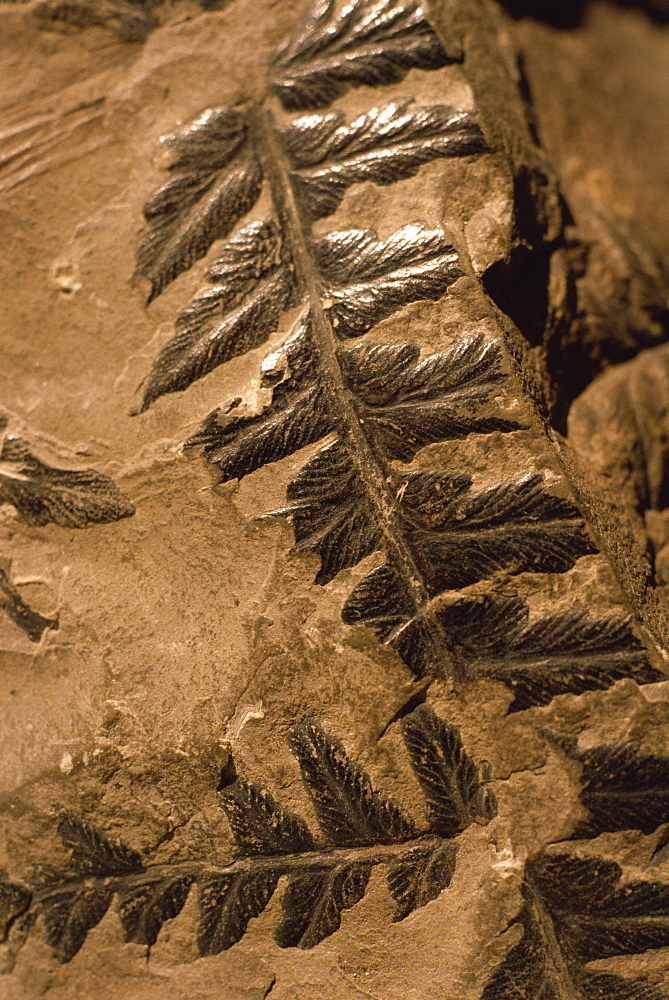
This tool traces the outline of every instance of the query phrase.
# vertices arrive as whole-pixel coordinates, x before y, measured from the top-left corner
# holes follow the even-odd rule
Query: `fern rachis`
[[[389,468],[383,465],[367,435],[344,376],[340,362],[339,341],[323,306],[323,288],[310,248],[311,236],[298,207],[286,164],[285,156],[278,143],[272,121],[267,112],[258,111],[256,128],[263,138],[264,165],[283,231],[288,234],[298,289],[308,304],[310,325],[316,362],[321,368],[321,377],[326,407],[334,417],[333,422],[340,441],[347,445],[360,480],[364,483],[366,498],[372,508],[374,519],[382,525],[384,547],[390,560],[400,567],[400,573],[408,582],[407,590],[418,614],[427,604],[429,597],[413,553],[407,542],[397,509],[396,494]],[[439,629],[430,625],[435,651],[444,665],[450,662],[450,655]]]

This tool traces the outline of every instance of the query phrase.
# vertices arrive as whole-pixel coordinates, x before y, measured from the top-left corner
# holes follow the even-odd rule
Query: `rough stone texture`
[[[662,322],[666,328],[668,243],[667,190],[667,81],[666,30],[638,11],[621,11],[605,3],[584,4],[580,29],[564,32],[527,18],[514,25],[514,35],[522,47],[524,68],[538,134],[557,175],[585,253],[585,274],[578,279],[580,300],[586,313],[577,344],[561,343],[562,363],[560,390],[569,402],[601,368],[623,360],[663,339]]]
[[[0,5],[0,58],[6,81],[0,94],[0,208],[5,236],[0,274],[4,357],[0,395],[10,431],[28,437],[55,466],[93,468],[110,476],[137,509],[132,518],[79,530],[22,523],[11,506],[3,507],[0,548],[22,597],[37,611],[60,620],[36,645],[8,618],[0,616],[2,675],[2,863],[15,879],[39,865],[66,863],[54,816],[66,808],[139,849],[153,864],[230,860],[235,848],[216,790],[228,768],[262,783],[315,829],[315,815],[284,737],[291,724],[315,716],[368,771],[375,786],[420,818],[424,804],[396,724],[401,711],[426,692],[392,648],[380,645],[370,631],[342,624],[340,611],[351,590],[382,557],[375,553],[322,588],[313,584],[319,558],[292,552],[293,530],[283,519],[252,520],[284,505],[285,486],[315,450],[315,446],[220,487],[199,454],[180,447],[213,408],[235,397],[258,406],[260,362],[286,336],[290,316],[272,340],[136,416],[138,386],[172,333],[175,315],[199,289],[215,248],[148,307],[131,283],[144,203],[164,178],[157,139],[212,105],[263,100],[269,56],[300,13],[291,1],[233,0],[222,9],[158,8],[155,29],[138,40],[97,14],[64,33],[45,21],[44,5]],[[461,836],[452,887],[400,923],[392,923],[393,902],[376,870],[364,900],[343,913],[341,929],[311,950],[279,949],[270,936],[279,912],[278,895],[238,944],[217,956],[197,958],[195,891],[151,947],[125,943],[113,905],[69,964],[58,964],[37,930],[8,949],[6,994],[11,1000],[101,998],[113,993],[130,1000],[298,998],[475,998],[519,932],[508,927],[521,906],[521,875],[526,857],[572,836],[583,817],[576,763],[542,737],[543,728],[579,736],[579,748],[630,740],[649,753],[669,755],[669,686],[665,680],[641,688],[626,678],[607,691],[559,696],[550,705],[507,716],[512,694],[502,683],[481,678],[456,692],[446,678],[429,687],[429,704],[460,729],[465,748],[490,777],[499,812],[488,826],[473,824]],[[431,445],[419,452],[411,468],[466,470],[478,490],[532,472],[544,473],[556,496],[584,496],[593,517],[589,531],[614,554],[584,554],[567,573],[502,573],[492,581],[493,592],[525,598],[534,617],[577,609],[599,616],[632,609],[653,665],[665,675],[666,610],[654,591],[643,536],[618,523],[618,509],[587,470],[573,474],[574,453],[546,434],[543,419],[554,398],[543,345],[522,334],[486,297],[478,278],[497,264],[495,288],[536,251],[553,265],[553,310],[567,309],[559,282],[564,217],[555,173],[528,128],[509,24],[485,0],[435,0],[430,10],[443,39],[462,38],[466,62],[428,73],[413,70],[398,84],[352,90],[337,102],[350,118],[377,103],[408,97],[477,111],[493,152],[480,157],[438,161],[386,189],[365,182],[349,189],[336,213],[316,225],[316,234],[363,224],[385,235],[412,221],[443,227],[467,263],[466,272],[438,302],[415,302],[373,328],[369,343],[414,343],[427,353],[442,352],[474,332],[502,346],[508,378],[489,405],[490,414],[516,420],[526,429]],[[624,864],[626,877],[644,878],[662,835],[637,831],[606,832],[582,847]],[[643,957],[601,960],[597,969],[639,976],[669,991],[667,951],[649,951]],[[519,205],[519,172],[535,221]],[[467,588],[472,595],[492,589],[487,581]]]
[[[666,204],[669,182],[667,175],[666,30],[638,11],[622,12],[605,3],[580,6],[580,29],[566,32],[528,18],[515,23],[514,34],[521,46],[537,129],[573,216],[582,262],[576,282],[578,303],[577,338],[572,328],[549,363],[558,376],[560,400],[554,409],[559,417],[596,372],[608,371],[574,405],[569,414],[569,439],[578,453],[568,456],[584,481],[597,477],[600,523],[624,523],[627,542],[634,538],[651,587],[665,582],[657,560],[666,540],[664,521],[665,430],[664,347],[642,353],[632,364],[617,363],[665,340],[669,294]],[[667,12],[652,8],[661,22]]]

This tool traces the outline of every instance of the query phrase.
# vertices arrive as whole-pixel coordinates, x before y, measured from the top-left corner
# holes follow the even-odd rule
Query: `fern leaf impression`
[[[0,412],[0,500],[18,521],[29,526],[42,527],[51,523],[67,529],[84,529],[96,524],[108,524],[132,516],[135,508],[109,477],[92,469],[71,469],[55,467],[40,459],[24,437],[8,432],[9,419]],[[9,560],[0,558],[0,607],[11,621],[34,643],[39,643],[46,632],[58,628],[58,615],[51,617],[41,614],[25,601],[12,579]]]
[[[494,971],[483,991],[482,1000],[508,1000],[521,996],[534,1000],[544,997],[568,997],[580,1000],[603,996],[617,1000],[634,997],[640,1000],[661,1000],[666,994],[648,981],[593,969],[587,964],[606,957],[629,955],[667,946],[669,939],[669,890],[666,883],[655,881],[628,881],[621,885],[622,869],[614,862],[598,857],[547,853],[527,862],[523,887],[524,905],[518,919],[523,931],[521,941],[511,948],[502,962]]]
[[[500,680],[514,691],[513,711],[549,702],[555,694],[609,686],[624,675],[645,683],[659,676],[624,625],[574,613],[515,628],[530,611],[519,599],[494,600],[494,580],[521,574],[563,574],[596,549],[580,512],[556,477],[537,470],[481,487],[463,468],[408,469],[428,446],[489,438],[497,442],[529,430],[512,403],[514,372],[504,344],[481,331],[470,331],[441,353],[427,353],[412,343],[379,344],[376,329],[414,303],[439,303],[472,269],[441,226],[410,220],[388,233],[325,224],[357,185],[392,186],[438,161],[483,162],[491,150],[475,114],[468,109],[393,96],[354,115],[336,105],[351,89],[399,85],[409,71],[432,72],[462,60],[462,49],[439,39],[420,4],[411,0],[355,1],[343,7],[322,0],[310,6],[277,53],[268,76],[268,101],[208,109],[163,141],[171,156],[170,177],[144,208],[148,226],[137,256],[137,273],[150,283],[149,301],[211,250],[203,289],[183,307],[144,384],[143,410],[173,392],[183,392],[230,360],[273,342],[259,375],[264,405],[251,413],[235,399],[212,412],[186,445],[201,448],[224,482],[245,477],[308,446],[321,445],[287,485],[287,505],[276,512],[293,520],[296,551],[317,553],[322,563],[315,582],[323,586],[376,551],[385,559],[356,585],[342,609],[345,623],[372,627],[383,642],[392,645],[415,675],[448,678],[457,686],[483,676]],[[476,601],[454,598],[469,587],[488,587],[478,596],[491,624],[507,641],[477,647],[471,638],[483,612]],[[287,323],[289,334],[276,346]]]
[[[134,508],[108,477],[89,469],[79,471],[54,468],[43,462],[31,452],[28,442],[20,437],[7,436],[0,450],[0,500],[14,506],[19,517],[26,523],[39,526],[52,523],[69,528],[83,528],[95,523],[105,524],[130,516],[134,513]]]
[[[22,597],[19,591],[12,581],[8,572],[0,565],[0,606],[11,621],[23,631],[31,642],[39,642],[46,631],[58,628],[58,617],[50,618],[43,615],[31,607]]]
[[[620,742],[599,745],[583,750],[578,750],[576,738],[546,732],[547,739],[562,749],[568,757],[582,764],[580,802],[588,812],[588,819],[577,825],[574,837],[595,837],[604,832],[631,829],[637,829],[648,835],[669,821],[669,758],[656,754],[643,752],[632,744]]]
[[[403,732],[410,759],[427,797],[428,829],[419,827],[398,802],[375,791],[367,771],[349,757],[342,743],[311,718],[291,729],[288,743],[299,764],[305,788],[313,805],[320,830],[315,837],[302,817],[280,805],[267,789],[238,775],[219,795],[239,853],[228,865],[201,863],[150,865],[131,847],[70,813],[63,814],[57,830],[72,859],[71,871],[48,870],[48,878],[31,886],[0,879],[0,911],[5,939],[20,922],[28,931],[41,913],[45,937],[60,962],[68,962],[81,948],[88,932],[103,919],[114,899],[126,940],[149,946],[155,943],[163,925],[181,912],[193,886],[197,886],[199,917],[196,935],[200,955],[213,955],[230,948],[245,935],[250,921],[266,909],[282,877],[286,879],[274,938],[280,947],[310,949],[340,928],[341,914],[365,897],[371,873],[376,866],[386,867],[388,889],[396,903],[395,920],[400,920],[434,900],[449,886],[455,870],[457,842],[452,838],[476,820],[487,824],[494,816],[494,801],[482,786],[476,766],[465,750],[457,729],[438,718],[427,705],[408,715]],[[454,801],[462,805],[456,823],[442,821],[452,815]]]
[[[316,0],[306,8],[304,23],[277,53],[271,85],[286,109],[318,108],[327,105],[352,87],[363,85],[372,86],[400,81],[410,68],[435,69],[461,58],[461,51],[456,47],[445,49],[426,18],[422,6],[415,0],[398,3],[394,0],[366,3],[351,3],[338,12],[332,0]]]
[[[144,49],[105,46],[99,24],[76,45],[102,45],[101,68],[78,67],[72,120],[60,112],[60,54],[69,38],[31,36],[57,55],[55,78],[33,68],[27,78],[52,79],[49,107],[29,103],[6,133],[29,147],[45,123],[59,144],[89,108],[93,164],[99,138],[113,149],[104,177],[91,179],[96,211],[74,230],[83,192],[58,216],[73,259],[44,268],[53,285],[81,259],[104,291],[129,277],[115,223],[140,234],[134,272],[145,298],[104,323],[104,295],[58,293],[57,331],[94,308],[105,351],[89,337],[96,365],[127,344],[126,367],[70,383],[93,417],[88,440],[104,447],[107,416],[119,416],[120,435],[108,463],[136,485],[141,517],[115,527],[135,509],[110,478],[92,467],[64,468],[0,416],[0,507],[16,555],[0,562],[0,604],[14,648],[6,679],[8,775],[20,793],[2,808],[8,870],[0,869],[0,943],[23,988],[56,997],[99,991],[174,997],[375,997],[379,1000],[662,1000],[669,988],[669,759],[656,729],[666,721],[667,658],[655,643],[669,632],[644,552],[618,527],[556,424],[551,371],[558,344],[577,340],[577,287],[593,261],[539,144],[522,67],[514,58],[512,25],[498,0],[306,0],[208,0],[181,12],[180,1],[161,10],[160,25]],[[42,547],[58,591],[59,614],[38,602],[32,544]],[[116,409],[141,368],[140,399],[129,422]],[[19,738],[15,720],[12,704],[35,708],[33,735]],[[22,166],[21,189],[44,199],[42,174]],[[155,166],[156,188],[142,206],[135,193]],[[10,398],[38,399],[32,374]],[[30,4],[3,12],[15,24],[34,15]],[[152,128],[162,130],[160,166],[152,161]],[[30,248],[52,254],[53,233]]]

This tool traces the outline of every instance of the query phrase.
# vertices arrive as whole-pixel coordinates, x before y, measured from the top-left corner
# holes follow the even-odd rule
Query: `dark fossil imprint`
[[[603,744],[583,750],[578,750],[576,737],[545,732],[545,736],[552,743],[560,747],[569,757],[582,765],[580,801],[589,813],[588,819],[579,824],[574,834],[576,838],[593,838],[604,832],[636,828],[646,834],[651,833],[661,825],[669,822],[669,758],[655,754],[645,753],[632,744],[626,743]]]
[[[614,861],[595,856],[546,851],[526,861],[522,887],[523,905],[517,921],[524,932],[492,974],[482,993],[482,1000],[628,1000],[664,1000],[666,993],[646,979],[633,979],[588,967],[589,962],[616,956],[633,955],[669,946],[669,882],[622,879],[623,871]],[[578,750],[576,737],[544,732],[544,737],[582,765],[580,799],[589,816],[575,827],[573,839],[594,838],[607,831],[638,830],[648,835],[661,829],[650,867],[665,862],[669,811],[669,758],[642,752],[632,745],[619,743]]]
[[[437,897],[449,885],[456,866],[457,835],[474,822],[487,823],[495,813],[494,797],[481,784],[477,767],[465,751],[457,729],[437,716],[424,704],[403,719],[401,727],[411,764],[425,797],[426,828],[420,829],[399,803],[375,791],[366,772],[346,754],[343,745],[310,719],[289,731],[289,746],[295,755],[324,840],[317,840],[301,817],[281,807],[266,789],[239,776],[221,790],[220,799],[240,854],[229,864],[192,863],[146,866],[137,852],[69,813],[61,817],[58,830],[73,862],[70,871],[44,870],[31,885],[0,881],[0,931],[22,941],[41,914],[45,938],[61,962],[69,962],[117,897],[119,916],[128,941],[152,946],[164,922],[179,914],[193,885],[197,885],[199,906],[198,945],[201,955],[217,954],[241,940],[251,919],[264,912],[281,878],[286,878],[275,938],[280,947],[311,948],[338,929],[343,911],[363,899],[373,867],[385,865],[387,886],[396,904],[394,918],[397,922]]]
[[[324,839],[318,840],[300,816],[281,807],[266,788],[237,775],[220,787],[220,799],[239,851],[236,860],[146,866],[137,851],[68,812],[61,815],[58,830],[72,861],[67,871],[48,866],[27,883],[0,880],[0,936],[19,948],[40,919],[45,939],[61,962],[70,961],[115,900],[126,941],[152,946],[165,922],[179,915],[193,886],[197,887],[199,916],[196,936],[200,955],[213,955],[231,947],[244,936],[251,919],[263,913],[283,877],[285,881],[274,936],[279,947],[311,948],[338,929],[342,912],[363,899],[373,867],[385,866],[387,886],[395,902],[394,921],[402,920],[447,890],[456,869],[457,836],[473,823],[485,824],[495,815],[495,800],[463,746],[457,729],[434,714],[430,707],[422,704],[400,721],[402,736],[425,800],[425,826],[420,828],[399,803],[375,791],[366,772],[348,756],[341,743],[310,719],[293,727],[287,735]],[[587,963],[612,956],[637,954],[669,945],[669,884],[665,881],[623,880],[620,865],[600,857],[547,850],[527,860],[522,886],[523,906],[517,919],[523,934],[490,976],[481,1000],[659,1000],[666,995],[648,981],[595,970]],[[641,829],[649,834],[669,820],[666,781],[669,759],[643,754],[630,747],[601,746],[577,754],[573,739],[545,735],[583,763],[581,800],[591,809],[598,790],[604,789],[590,823],[577,829],[574,836],[592,837],[606,830]]]
[[[297,550],[320,554],[319,585],[379,549],[386,561],[362,580],[343,607],[345,622],[370,626],[419,675],[449,676],[458,684],[483,675],[501,680],[514,690],[513,710],[546,703],[557,693],[604,687],[629,674],[642,683],[660,679],[624,618],[571,614],[528,623],[529,608],[519,599],[456,599],[459,589],[507,573],[565,571],[593,548],[579,511],[536,473],[475,493],[470,476],[458,470],[400,471],[424,446],[467,436],[514,433],[520,426],[500,412],[494,397],[508,375],[501,348],[477,335],[465,339],[448,353],[423,357],[414,345],[349,344],[412,301],[439,299],[464,272],[443,231],[411,223],[383,240],[370,230],[337,230],[315,239],[311,224],[335,211],[348,187],[363,180],[388,185],[416,173],[422,164],[437,158],[486,155],[486,141],[472,114],[440,105],[423,107],[397,100],[347,121],[341,111],[319,111],[352,86],[399,82],[409,69],[432,70],[463,58],[461,51],[445,49],[414,0],[355,1],[338,13],[333,3],[317,0],[275,58],[267,88],[289,110],[311,111],[280,127],[265,106],[211,108],[165,141],[172,154],[171,176],[144,208],[148,229],[138,253],[137,272],[150,283],[149,302],[220,240],[224,240],[206,274],[208,286],[179,313],[173,338],[163,347],[144,386],[144,409],[166,393],[183,390],[221,364],[268,341],[288,308],[301,308],[291,336],[263,362],[261,386],[272,394],[262,412],[249,414],[237,399],[211,414],[187,445],[201,447],[224,481],[240,478],[328,436],[328,441],[289,484],[285,514],[293,520]],[[257,201],[264,186],[270,193],[272,213],[229,234]]]
[[[29,525],[42,526],[51,523],[67,528],[84,528],[94,524],[110,523],[134,514],[134,508],[109,477],[90,469],[81,470],[61,469],[48,465],[32,453],[29,443],[20,436],[7,435],[0,446],[0,503],[8,503],[14,507],[18,518]],[[8,569],[0,567],[0,605],[11,620],[34,642],[39,642],[45,631],[58,627],[58,617],[48,618],[31,608],[24,600],[10,578]],[[0,432],[5,431],[8,423],[7,418],[0,414]]]
[[[440,614],[445,627],[453,639],[464,676],[468,678],[488,677],[502,681],[515,693],[508,712],[520,711],[535,705],[548,704],[555,695],[607,688],[621,678],[630,677],[640,684],[651,683],[664,679],[663,674],[650,664],[647,651],[632,631],[628,617],[615,615],[595,617],[586,612],[576,610],[544,616],[530,622],[528,605],[518,597],[494,595],[466,597],[443,609]]]
[[[342,610],[346,623],[371,626],[416,674],[448,677],[458,684],[484,677],[503,681],[513,693],[511,712],[546,704],[556,695],[607,687],[624,676],[643,684],[662,679],[625,617],[572,611],[532,618],[524,600],[493,591],[464,595],[462,589],[508,573],[564,573],[594,548],[579,510],[536,473],[475,491],[472,477],[459,469],[401,470],[426,445],[477,435],[506,435],[523,430],[495,400],[509,373],[502,349],[479,336],[464,338],[451,351],[426,357],[412,344],[351,343],[411,302],[440,300],[465,268],[442,230],[411,222],[384,239],[368,229],[335,230],[315,238],[312,224],[333,214],[350,186],[365,181],[389,186],[438,158],[486,156],[487,143],[472,114],[440,105],[423,107],[399,99],[350,119],[328,106],[351,87],[397,83],[411,70],[430,71],[463,59],[459,48],[445,49],[415,0],[355,0],[343,9],[328,0],[315,0],[274,61],[267,91],[296,117],[281,126],[268,107],[212,108],[165,141],[172,154],[170,177],[144,208],[148,229],[138,253],[137,271],[150,285],[149,302],[222,240],[206,275],[207,287],[183,309],[144,386],[144,410],[167,393],[185,390],[216,367],[271,340],[290,309],[297,315],[292,331],[262,365],[262,387],[271,399],[260,413],[248,413],[237,399],[211,414],[191,440],[229,481],[327,439],[289,484],[283,514],[293,521],[296,550],[319,553],[321,586],[377,550],[386,558],[355,587]],[[460,832],[494,817],[495,805],[455,729],[423,704],[402,719],[401,732],[427,806],[422,828],[397,802],[375,791],[366,772],[312,719],[292,728],[288,736],[320,829],[317,837],[301,816],[283,808],[265,788],[239,776],[219,790],[239,855],[227,864],[216,858],[170,865],[147,864],[135,850],[67,812],[57,827],[72,860],[69,869],[44,868],[26,883],[0,879],[0,930],[19,946],[38,922],[60,962],[69,962],[115,901],[126,940],[150,947],[197,886],[199,952],[211,956],[235,945],[284,881],[274,939],[280,947],[312,948],[339,928],[343,912],[364,898],[373,868],[384,865],[397,922],[434,900],[452,883]],[[606,859],[545,851],[530,859],[525,867],[519,941],[511,947],[484,987],[483,1000],[660,1000],[662,994],[650,982],[588,968],[591,961],[669,946],[669,886],[661,881],[622,881],[622,868]],[[582,765],[581,801],[589,814],[574,837],[619,830],[653,831],[667,820],[667,760],[612,745],[581,751],[565,737],[550,737]],[[78,527],[132,513],[104,476],[48,469],[16,439],[2,456],[19,474],[0,477],[0,491],[30,523]],[[53,623],[33,614],[3,575],[0,584],[9,613],[35,638]],[[264,219],[244,222],[265,189],[273,207]]]
[[[621,881],[622,869],[614,862],[595,856],[545,853],[527,863],[523,885],[524,905],[517,920],[524,930],[520,942],[512,947],[490,978],[482,994],[482,1000],[647,1000],[665,1000],[666,993],[645,979],[633,979],[588,968],[588,963],[608,957],[636,954],[669,945],[669,883],[659,881]]]
[[[21,438],[12,436],[6,438],[0,451],[0,501],[12,504],[23,522],[40,526],[52,523],[68,528],[84,528],[90,525],[110,523],[132,515],[135,509],[118,489],[110,478],[93,470],[64,470],[47,465],[31,453],[28,442]]]
[[[0,605],[6,614],[28,637],[32,642],[39,642],[45,631],[58,627],[58,617],[50,618],[44,616],[31,607],[23,598],[11,579],[8,571],[0,566]]]
[[[149,302],[221,240],[206,273],[207,287],[185,306],[144,384],[144,410],[166,394],[184,390],[220,365],[268,342],[293,309],[293,328],[262,365],[261,386],[269,400],[259,413],[235,399],[211,414],[187,445],[200,448],[226,481],[243,477],[310,444],[324,442],[288,485],[286,506],[278,513],[292,518],[296,549],[320,555],[320,585],[379,550],[386,560],[355,587],[342,609],[345,623],[371,627],[416,674],[448,677],[457,685],[483,677],[500,680],[512,690],[511,712],[549,703],[555,695],[608,687],[625,676],[644,684],[662,679],[626,617],[573,610],[532,618],[525,600],[501,593],[494,583],[500,574],[565,573],[580,557],[595,551],[578,508],[537,473],[476,490],[471,476],[459,469],[402,470],[425,445],[476,435],[508,435],[523,430],[496,398],[511,370],[501,348],[478,335],[467,337],[446,353],[425,356],[412,344],[351,343],[411,302],[439,300],[467,269],[442,230],[411,222],[384,239],[366,228],[313,232],[313,224],[331,215],[355,183],[393,184],[436,158],[487,156],[489,149],[474,115],[441,105],[424,107],[399,99],[348,120],[339,110],[323,110],[351,87],[397,83],[409,69],[428,71],[463,59],[459,48],[445,49],[414,0],[354,1],[342,10],[327,0],[316,0],[274,60],[267,92],[297,117],[279,123],[268,105],[210,109],[164,141],[172,156],[169,179],[144,208],[148,229],[138,252],[137,271],[150,284]],[[250,917],[263,911],[282,876],[288,876],[275,938],[280,945],[310,947],[339,926],[342,911],[362,898],[373,864],[384,864],[399,920],[447,887],[455,866],[454,833],[492,813],[454,731],[422,706],[404,720],[404,736],[428,802],[429,835],[419,836],[403,809],[373,792],[366,775],[344,757],[340,746],[310,723],[295,729],[290,739],[322,830],[332,847],[323,855],[302,819],[281,809],[267,792],[240,779],[223,794],[223,804],[245,860],[227,868],[120,875],[108,883],[105,911],[115,892],[128,939],[152,943],[163,919],[178,913],[194,880],[200,888],[199,948],[204,955],[228,947],[243,935]],[[484,1000],[659,1000],[661,994],[650,982],[592,970],[588,962],[669,945],[668,887],[660,882],[621,882],[622,869],[606,859],[540,852],[525,865],[520,942],[512,946],[485,986]],[[578,757],[583,765],[582,802],[591,817],[573,835],[587,837],[622,829],[651,831],[666,821],[665,795],[654,796],[667,764],[629,749],[599,748]],[[264,190],[272,207],[261,220],[244,221]],[[490,582],[474,596],[462,588]],[[627,795],[635,780],[644,794]]]

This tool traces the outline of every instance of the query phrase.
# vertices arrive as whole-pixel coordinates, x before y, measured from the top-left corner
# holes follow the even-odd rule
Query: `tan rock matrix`
[[[2,988],[10,998],[226,998],[425,1000],[659,1000],[669,994],[669,754],[666,609],[635,518],[551,425],[559,400],[551,357],[583,328],[575,291],[588,287],[557,181],[533,130],[508,23],[494,0],[352,0],[347,4],[232,0],[219,8],[138,4],[0,5],[2,61],[10,81],[1,100],[0,191],[4,229],[0,586],[4,709],[0,929],[4,932]]]

